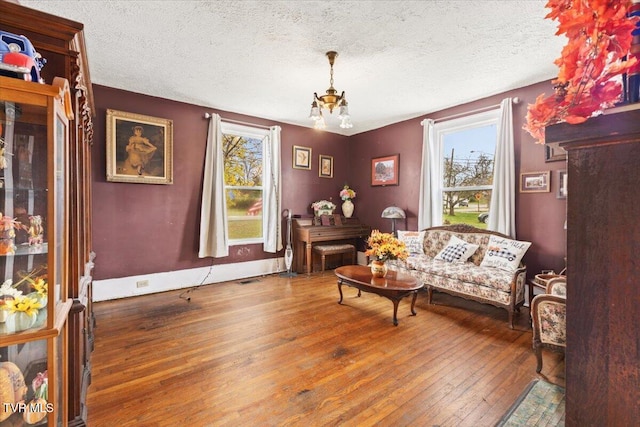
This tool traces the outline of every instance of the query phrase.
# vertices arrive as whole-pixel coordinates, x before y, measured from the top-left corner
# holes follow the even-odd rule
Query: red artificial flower
[[[558,77],[552,81],[556,90],[554,94],[547,97],[543,94],[537,97],[535,103],[528,106],[527,121],[523,128],[535,138],[537,143],[544,143],[544,128],[549,125],[561,122],[575,124],[584,122],[590,117],[618,103],[622,94],[622,85],[617,80],[621,75],[630,71],[640,69],[640,65],[634,57],[627,58],[632,40],[632,33],[639,18],[627,16],[627,11],[631,3],[627,0],[549,0],[545,6],[551,10],[545,18],[559,21],[557,35],[565,35],[568,39],[567,45],[562,49],[561,56],[553,63],[559,67]]]

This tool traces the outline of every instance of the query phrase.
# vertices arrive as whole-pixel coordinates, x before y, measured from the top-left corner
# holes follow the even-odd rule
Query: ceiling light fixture
[[[340,128],[352,128],[353,126],[348,110],[348,104],[343,90],[339,96],[337,91],[333,86],[333,67],[335,59],[338,55],[336,51],[330,51],[325,54],[328,58],[330,66],[330,87],[326,90],[326,94],[319,97],[315,92],[311,108],[310,117],[314,122],[314,129],[323,129],[327,127],[322,114],[322,109],[325,108],[332,114],[334,108],[339,107],[339,111],[338,118],[341,119]]]

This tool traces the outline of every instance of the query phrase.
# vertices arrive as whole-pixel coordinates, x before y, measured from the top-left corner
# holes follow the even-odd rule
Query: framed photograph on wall
[[[312,149],[308,147],[297,146],[293,145],[293,168],[298,169],[311,170],[311,163]]]
[[[333,156],[321,155],[319,157],[319,177],[328,178],[333,178]]]
[[[399,185],[399,154],[395,154],[383,157],[372,158],[371,163],[371,185],[376,186]]]
[[[172,120],[154,117],[108,109],[106,119],[106,169],[107,181],[118,182],[154,184],[173,184],[173,125]]]
[[[520,192],[523,193],[546,192],[550,192],[550,171],[545,171],[543,172],[533,172],[521,173],[520,182]]]
[[[562,148],[556,145],[546,144],[545,147],[545,162],[563,161],[567,159],[567,151]]]
[[[560,199],[564,199],[566,198],[568,193],[567,188],[568,182],[567,177],[568,179],[567,171],[565,170],[559,170],[558,173],[558,187],[557,198]]]

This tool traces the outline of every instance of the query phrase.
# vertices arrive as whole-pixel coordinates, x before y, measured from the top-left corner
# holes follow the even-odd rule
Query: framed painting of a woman
[[[172,120],[165,119],[108,109],[106,124],[106,159],[107,181],[119,182],[155,184],[173,184],[173,161],[172,154],[173,132]]]

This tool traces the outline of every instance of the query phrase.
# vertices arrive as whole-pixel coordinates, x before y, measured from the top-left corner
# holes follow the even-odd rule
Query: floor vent
[[[252,283],[259,282],[259,280],[257,279],[245,279],[247,280],[238,281],[237,283],[241,285],[251,284]]]

